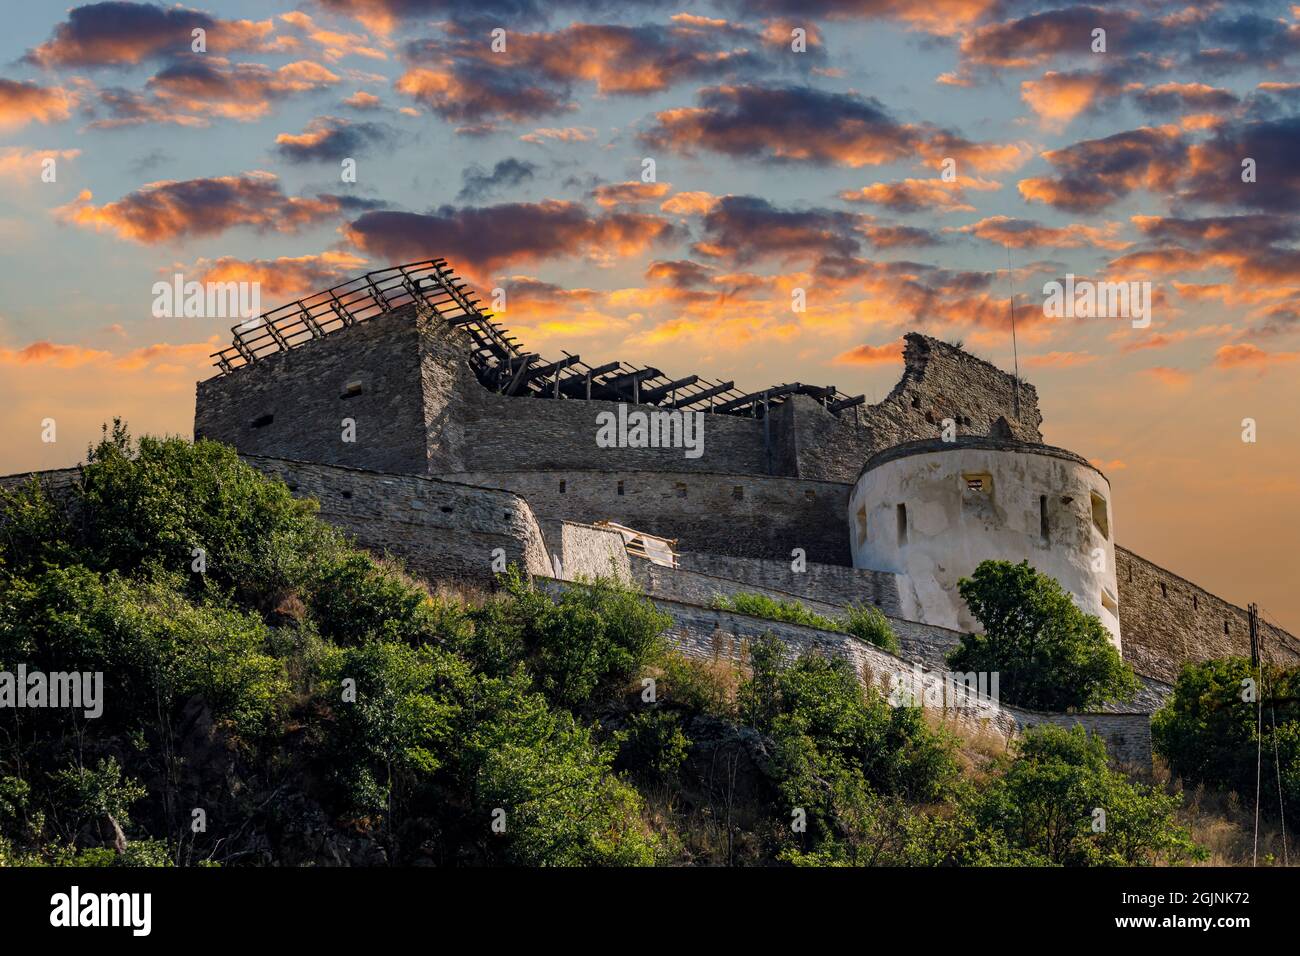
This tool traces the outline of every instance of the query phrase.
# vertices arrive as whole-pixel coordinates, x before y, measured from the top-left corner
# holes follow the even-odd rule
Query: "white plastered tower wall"
[[[1115,648],[1121,646],[1110,483],[1101,472],[1071,452],[1049,446],[994,439],[960,438],[950,443],[934,440],[906,443],[870,458],[854,486],[849,507],[850,544],[854,567],[893,572],[897,577],[902,617],[968,632],[980,629],[958,592],[958,582],[985,560],[1028,561],[1035,569],[1056,579],[1084,612],[1097,616],[1109,631]]]

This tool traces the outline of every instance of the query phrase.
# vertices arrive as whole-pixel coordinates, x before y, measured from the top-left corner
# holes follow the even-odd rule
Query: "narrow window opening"
[[[1192,598],[1193,602],[1193,609],[1198,611],[1199,607],[1199,600],[1197,595],[1193,594]]]
[[[896,508],[897,524],[897,538],[899,546],[907,544],[907,513],[905,504],[899,503]]]
[[[1168,597],[1167,588],[1166,584],[1162,582],[1159,586],[1161,591],[1162,598],[1167,599]]]
[[[1107,502],[1105,498],[1094,492],[1090,492],[1091,502],[1092,520],[1097,529],[1106,540],[1110,540],[1110,535]]]
[[[1047,508],[1047,495],[1040,495],[1039,503],[1040,507],[1040,537],[1043,544],[1050,544],[1048,513]]]
[[[732,498],[738,500],[743,500],[744,496],[744,487],[738,485],[733,487]]]
[[[620,479],[617,483],[617,495],[624,495],[624,481]]]
[[[452,513],[453,509],[451,506],[441,506],[439,510],[443,513]]]
[[[272,423],[274,419],[273,414],[265,414],[254,419],[251,423],[251,428],[262,428]]]
[[[566,480],[559,480],[559,494],[566,494]]]
[[[991,493],[992,487],[992,478],[990,473],[980,473],[962,472],[962,479],[968,491],[980,493]]]
[[[682,498],[687,497],[687,484],[682,482],[677,482],[675,485],[676,493],[677,497]]]
[[[1224,622],[1223,629],[1225,635],[1229,635],[1229,623],[1225,618]]]
[[[348,500],[352,499],[353,495],[352,491],[348,490],[344,490],[341,494],[344,499]]]

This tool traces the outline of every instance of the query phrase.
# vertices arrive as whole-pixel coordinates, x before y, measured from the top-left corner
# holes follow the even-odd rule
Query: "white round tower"
[[[854,567],[896,573],[903,617],[967,632],[980,629],[958,592],[957,583],[986,559],[1027,560],[1035,569],[1056,579],[1084,612],[1097,616],[1111,633],[1114,646],[1121,648],[1110,484],[1104,475],[1087,461],[1064,449],[991,437],[960,437],[950,443],[936,438],[905,443],[873,455],[862,468],[849,501],[849,534]]]

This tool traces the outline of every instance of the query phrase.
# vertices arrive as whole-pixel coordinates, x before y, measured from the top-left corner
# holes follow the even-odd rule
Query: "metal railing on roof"
[[[695,375],[673,380],[655,368],[632,366],[616,361],[593,367],[565,351],[560,361],[546,362],[540,355],[524,351],[520,343],[483,310],[467,284],[450,269],[446,259],[436,258],[377,270],[270,311],[249,322],[232,327],[232,345],[211,355],[222,374],[229,374],[282,351],[290,350],[334,332],[410,305],[464,334],[471,364],[482,385],[502,394],[557,399],[601,399],[669,408],[763,418],[792,394],[813,396],[833,413],[864,402],[864,396],[844,396],[833,387],[788,383],[751,393],[737,391],[733,382],[712,382]]]

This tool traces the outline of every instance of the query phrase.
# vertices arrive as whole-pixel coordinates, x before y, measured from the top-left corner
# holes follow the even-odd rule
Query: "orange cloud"
[[[285,196],[274,173],[254,171],[240,175],[181,181],[161,181],[146,185],[116,201],[95,207],[90,190],[82,191],[74,202],[53,210],[58,220],[98,231],[108,231],[137,242],[152,244],[193,236],[215,235],[235,226],[251,226],[262,231],[292,232],[340,212],[346,205],[339,197],[322,195],[314,198]]]
[[[358,56],[378,60],[388,60],[387,53],[375,45],[371,39],[363,34],[343,33],[319,27],[310,16],[299,11],[292,11],[280,15],[281,20],[304,32],[308,39],[319,46],[325,59],[332,63],[349,56]]]
[[[1069,368],[1089,364],[1098,360],[1099,356],[1086,352],[1054,351],[1048,353],[1026,356],[1024,360],[1025,364],[1034,367]]]
[[[0,130],[9,130],[19,128],[31,122],[46,124],[68,120],[76,100],[74,93],[60,87],[43,87],[35,83],[14,81],[0,78]]]
[[[1037,116],[1044,128],[1054,131],[1061,131],[1077,116],[1092,106],[1101,94],[1114,95],[1117,91],[1115,82],[1102,74],[1094,72],[1080,72],[1064,73],[1049,71],[1036,81],[1028,80],[1021,83],[1021,98]]]
[[[80,346],[54,343],[45,340],[35,342],[21,349],[0,348],[0,363],[11,365],[49,365],[59,368],[71,368],[111,357],[111,353],[85,348]]]
[[[936,177],[927,179],[911,178],[893,182],[879,182],[854,190],[843,190],[838,197],[847,202],[864,202],[886,207],[896,212],[907,213],[928,210],[940,212],[973,212],[975,208],[967,203],[964,189],[993,190],[1002,188],[1000,183],[975,178],[949,182]]]
[[[592,191],[591,195],[598,205],[606,208],[624,205],[635,205],[655,201],[666,195],[672,189],[669,183],[648,183],[637,181],[628,181],[620,183],[601,185]]]
[[[1115,250],[1127,248],[1131,243],[1115,238],[1122,227],[1118,222],[1111,222],[1099,227],[1075,224],[1064,227],[1049,227],[1035,221],[1019,219],[999,215],[986,218],[969,225],[949,230],[974,235],[980,239],[1014,248],[1050,247],[1055,248],[1078,248],[1091,246]]]
[[[1223,368],[1255,367],[1262,368],[1275,364],[1291,362],[1300,357],[1300,353],[1290,352],[1268,352],[1248,343],[1222,345],[1215,353],[1213,363],[1216,367]]]
[[[194,29],[203,29],[208,52],[222,56],[238,51],[282,52],[295,46],[293,40],[273,39],[274,23],[270,20],[220,20],[201,12],[177,7],[169,9],[146,3],[92,3],[72,8],[67,21],[57,24],[52,39],[28,52],[26,61],[46,68],[73,67],[132,66],[153,58],[175,58],[191,53]]]
[[[835,365],[861,365],[894,363],[902,357],[902,347],[898,342],[877,346],[863,344],[836,356],[832,361]]]
[[[320,254],[270,259],[240,260],[233,257],[196,260],[193,269],[199,282],[238,282],[259,283],[262,297],[273,297],[281,299],[292,299],[330,287],[361,271],[368,260],[346,252],[328,251]],[[263,298],[263,306],[270,306]]]
[[[0,181],[28,183],[37,181],[41,174],[44,162],[50,159],[57,161],[72,160],[82,155],[80,149],[57,150],[28,150],[21,146],[0,147]]]
[[[1157,366],[1141,370],[1141,374],[1148,376],[1163,385],[1175,390],[1181,390],[1187,387],[1191,379],[1191,374],[1185,370],[1163,366]]]
[[[365,91],[358,91],[343,100],[343,104],[358,109],[367,110],[379,108],[381,102],[379,98],[373,94]]]
[[[269,113],[272,101],[292,95],[318,91],[338,84],[341,78],[322,65],[308,60],[295,61],[273,70],[261,64],[242,63],[232,65],[215,60],[209,62],[187,61],[167,67],[151,78],[145,85],[162,106],[192,114],[244,121],[259,120]]]
[[[705,215],[714,209],[719,201],[717,197],[705,191],[688,191],[675,194],[663,202],[660,206],[661,211],[674,215],[682,216]]]
[[[406,261],[424,257],[435,247],[468,273],[479,278],[494,269],[526,262],[581,256],[605,265],[642,252],[652,245],[680,237],[679,228],[659,215],[627,211],[610,211],[594,216],[578,202],[548,200],[538,203],[510,203],[481,207],[444,207],[431,214],[385,211],[367,212],[341,230],[356,248],[388,261]]]
[[[559,142],[568,143],[589,141],[595,137],[596,129],[589,127],[567,127],[563,128],[539,128],[518,137],[521,141],[537,145],[547,142]]]

